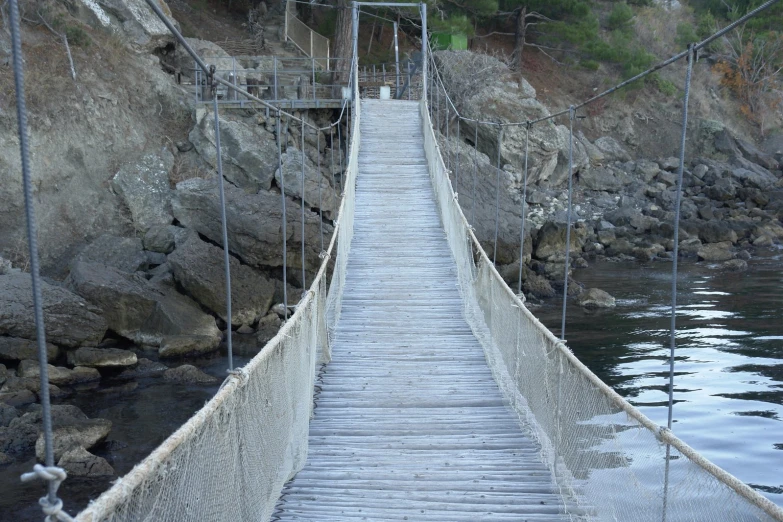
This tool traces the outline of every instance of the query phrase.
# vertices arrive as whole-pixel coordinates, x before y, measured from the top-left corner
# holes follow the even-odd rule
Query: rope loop
[[[242,367],[232,370],[226,370],[230,377],[235,377],[238,381],[239,386],[242,387],[246,385],[249,380],[250,374],[246,367]]]
[[[53,494],[55,495],[61,484],[67,477],[65,470],[56,466],[47,467],[40,464],[35,464],[32,472],[24,473],[21,477],[22,482],[29,482],[36,479],[40,479],[44,481],[53,483]],[[56,497],[54,503],[50,502],[49,497],[45,496],[38,500],[46,517],[45,522],[54,522],[58,521],[65,522],[74,522],[73,518],[63,511],[63,504],[62,500]]]
[[[215,78],[216,69],[216,65],[209,65],[209,71],[207,74],[207,84],[210,85],[211,95],[213,98],[217,96],[217,82]]]

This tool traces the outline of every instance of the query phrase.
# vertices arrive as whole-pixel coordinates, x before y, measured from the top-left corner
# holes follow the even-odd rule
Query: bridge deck
[[[424,154],[418,103],[364,101],[362,107],[362,133],[356,201],[355,232],[351,250],[341,318],[337,329],[332,362],[325,368],[309,437],[310,448],[306,466],[285,488],[273,520],[284,521],[410,520],[453,522],[483,520],[569,520],[546,467],[540,462],[536,446],[522,431],[515,416],[506,406],[487,366],[482,349],[464,319],[455,266],[436,209]]]

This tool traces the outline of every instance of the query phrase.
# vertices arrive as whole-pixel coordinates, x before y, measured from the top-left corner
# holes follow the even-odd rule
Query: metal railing
[[[382,87],[390,87],[390,97],[395,99],[420,100],[422,93],[422,77],[420,69],[411,61],[399,63],[399,67],[393,63],[358,67],[359,90],[362,98],[380,98],[380,91]]]
[[[302,57],[281,59],[277,57],[233,57],[231,61],[231,67],[217,69],[214,74],[238,88],[234,89],[222,84],[217,87],[218,103],[237,103],[241,105],[254,102],[238,90],[243,90],[259,98],[274,103],[296,100],[315,102],[334,102],[351,97],[347,81],[339,82],[334,81],[334,74],[328,71],[339,70],[339,63],[348,60],[344,58],[324,58],[321,62],[326,65],[326,70],[318,65],[318,59]],[[194,69],[194,90],[196,103],[207,103],[212,101],[210,88],[206,76],[197,65]],[[245,68],[241,65],[249,63],[260,60],[264,65],[252,68]]]
[[[287,1],[285,13],[285,40],[289,40],[301,51],[310,58],[314,59],[317,66],[324,70],[330,71],[330,40],[309,28],[309,27],[296,17],[296,13],[295,2]]]

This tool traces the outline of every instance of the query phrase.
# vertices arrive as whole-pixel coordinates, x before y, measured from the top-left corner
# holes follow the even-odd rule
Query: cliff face
[[[133,228],[117,197],[109,188],[109,181],[123,164],[136,161],[150,151],[160,151],[190,119],[190,96],[162,71],[157,58],[148,52],[171,43],[150,20],[133,18],[130,14],[141,12],[135,2],[113,1],[101,19],[94,13],[101,8],[93,2],[78,0],[74,12],[92,26],[62,11],[59,16],[67,17],[67,27],[78,28],[82,38],[80,46],[71,42],[76,79],[72,79],[64,45],[43,26],[23,25],[23,52],[26,64],[26,94],[29,112],[32,168],[43,268],[47,274],[63,277],[70,259],[81,246],[102,233],[131,234]],[[24,217],[12,72],[8,67],[0,80],[0,94],[5,106],[0,116],[0,253],[23,261],[25,248]],[[8,49],[8,35],[2,31],[0,48]],[[27,12],[32,14],[35,6],[27,4]]]

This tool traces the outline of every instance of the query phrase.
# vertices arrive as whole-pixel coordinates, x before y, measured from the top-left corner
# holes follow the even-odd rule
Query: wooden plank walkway
[[[303,470],[285,487],[273,520],[324,522],[359,520],[386,521],[569,521],[548,469],[540,462],[537,446],[523,433],[514,414],[505,405],[484,358],[483,350],[463,318],[463,306],[458,288],[456,270],[435,205],[423,150],[421,122],[417,102],[362,102],[361,142],[356,202],[355,233],[350,254],[342,313],[337,329],[332,362],[324,369],[310,431],[308,460]]]

